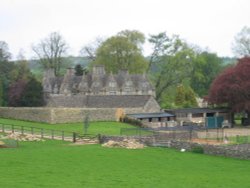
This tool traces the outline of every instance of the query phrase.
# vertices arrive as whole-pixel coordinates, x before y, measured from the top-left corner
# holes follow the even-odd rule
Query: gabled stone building
[[[118,74],[107,74],[105,71],[104,66],[95,66],[90,74],[79,76],[75,76],[75,72],[74,69],[68,69],[64,77],[55,77],[53,70],[47,70],[44,75],[43,82],[43,86],[44,92],[47,97],[52,96],[58,96],[87,95],[146,95],[155,96],[155,90],[147,78],[145,74],[129,74],[128,71],[119,71]]]
[[[94,66],[91,73],[81,76],[76,76],[74,69],[68,69],[66,74],[62,77],[56,77],[53,71],[49,70],[45,72],[43,80],[43,86],[47,107],[55,108],[69,108],[100,109],[122,109],[126,113],[158,112],[160,111],[160,107],[154,97],[155,95],[155,90],[147,78],[145,74],[129,74],[128,71],[119,71],[118,74],[107,74],[105,71],[104,66]]]

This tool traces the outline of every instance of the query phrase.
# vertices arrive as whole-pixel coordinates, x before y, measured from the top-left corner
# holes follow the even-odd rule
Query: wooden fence
[[[79,136],[77,133],[73,132],[66,131],[60,130],[49,129],[33,127],[24,126],[14,125],[4,124],[0,124],[0,131],[4,133],[13,133],[28,134],[36,136],[41,138],[41,139],[45,138],[46,139],[60,140],[67,141],[76,142]]]

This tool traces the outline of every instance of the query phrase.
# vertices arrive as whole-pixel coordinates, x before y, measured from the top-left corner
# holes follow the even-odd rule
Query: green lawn
[[[198,188],[249,188],[250,183],[249,179],[250,161],[219,157],[190,153],[182,153],[175,150],[163,148],[148,148],[135,150],[103,148],[99,145],[71,146],[68,143],[59,141],[46,141],[44,142],[21,142],[19,148],[5,149],[0,149],[0,187],[7,188],[41,188],[45,187],[50,188],[78,188],[82,187],[91,188],[109,188],[113,187],[136,188]]]
[[[0,118],[0,124],[4,124],[17,125],[34,127],[41,128],[50,129],[67,131],[74,132],[83,133],[83,123],[60,124],[50,124],[34,122],[30,122],[17,120],[7,119]],[[119,135],[120,133],[120,129],[123,128],[133,128],[134,126],[128,124],[117,122],[90,122],[90,125],[88,130],[88,134],[95,134],[95,135],[99,134],[110,135]]]

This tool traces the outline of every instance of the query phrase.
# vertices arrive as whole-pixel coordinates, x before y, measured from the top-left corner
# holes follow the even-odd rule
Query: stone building
[[[44,73],[43,84],[43,90],[45,97],[46,104],[44,107],[34,108],[0,108],[0,117],[42,122],[54,124],[55,123],[63,123],[82,122],[84,117],[88,115],[91,121],[117,121],[126,114],[160,112],[160,107],[154,97],[155,95],[155,90],[148,80],[145,74],[140,75],[138,74],[130,74],[126,71],[121,71],[117,74],[107,74],[103,66],[95,66],[90,74],[76,77],[74,69],[68,69],[66,74],[62,77],[56,77],[53,70],[48,70]]]
[[[104,66],[94,66],[91,73],[81,76],[76,76],[74,69],[68,69],[66,74],[62,77],[55,77],[53,70],[47,70],[44,75],[43,82],[43,86],[47,107],[73,108],[104,109],[110,108],[115,109],[124,109],[125,114],[126,113],[159,112],[160,111],[160,107],[154,97],[155,95],[155,90],[147,78],[145,74],[129,74],[128,71],[119,71],[118,74],[107,74],[105,71]]]
[[[55,77],[53,70],[47,70],[44,75],[43,82],[43,86],[44,92],[47,97],[52,96],[61,96],[84,95],[146,95],[155,96],[155,90],[147,78],[145,74],[129,74],[128,71],[119,71],[118,74],[107,74],[105,71],[104,66],[94,66],[91,73],[81,76],[76,76],[74,69],[70,68],[68,69],[66,74],[62,77]]]

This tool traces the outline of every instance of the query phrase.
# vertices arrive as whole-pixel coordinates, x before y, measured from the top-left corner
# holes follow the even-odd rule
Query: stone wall
[[[152,145],[152,144],[154,141],[154,137],[150,136],[110,136],[102,135],[99,137],[99,141],[101,144],[104,143],[108,142],[110,140],[116,141],[120,142],[118,141],[123,141],[125,139],[134,139],[138,142],[148,145]]]
[[[24,120],[32,121],[49,123],[53,124],[58,123],[64,123],[83,122],[84,119],[87,113],[89,116],[89,120],[92,121],[116,121],[117,119],[116,114],[117,108],[39,108],[17,107],[15,108],[11,107],[0,107],[0,117],[4,118],[8,118]],[[137,113],[144,112],[144,108],[127,108],[123,109],[125,113]]]
[[[51,119],[51,110],[50,110],[46,108],[27,108],[21,107],[23,108],[7,107],[0,107],[0,117],[4,118],[8,118],[24,120],[41,122],[50,123]]]
[[[155,137],[151,136],[101,136],[100,139],[100,143],[104,143],[110,140],[119,141],[121,141],[126,138],[127,139],[131,138],[136,140],[141,143],[143,143],[149,146],[160,146],[172,148],[180,150],[181,149],[185,149],[188,151],[192,151],[193,148],[198,147],[202,147],[204,151],[205,154],[212,155],[230,157],[242,159],[250,159],[250,144],[232,145],[223,146],[215,145],[202,144],[187,142],[185,141],[169,140],[163,143],[161,142],[160,144],[156,142]]]
[[[202,147],[204,151],[205,154],[220,156],[230,157],[244,159],[250,159],[250,146],[249,144],[231,145],[223,145],[225,146],[202,144],[194,143],[179,141],[175,141],[171,140],[173,141],[169,141],[167,146],[171,148],[180,149],[186,149],[187,151],[191,151],[193,148],[198,147]]]
[[[116,119],[115,115],[116,109],[111,108],[109,109],[99,109],[93,108],[89,109],[75,108],[53,108],[51,109],[52,117],[52,122],[50,123],[66,123],[79,122],[83,122],[83,121],[87,114],[88,114],[89,118],[89,121],[116,121]]]

